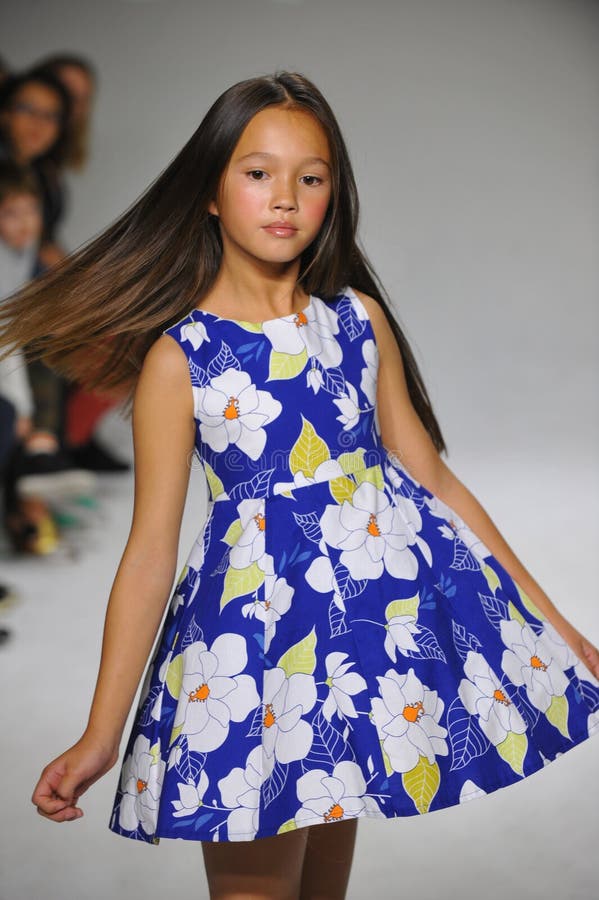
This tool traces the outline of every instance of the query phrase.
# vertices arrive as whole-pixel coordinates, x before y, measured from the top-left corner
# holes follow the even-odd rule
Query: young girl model
[[[348,153],[331,109],[314,85],[301,75],[287,72],[235,84],[216,101],[187,145],[139,201],[109,229],[21,295],[1,340],[31,344],[52,366],[91,385],[134,387],[135,501],[130,535],[110,593],[98,679],[87,726],[80,740],[44,768],[31,800],[41,814],[59,823],[83,815],[78,798],[117,762],[122,731],[170,595],[170,604],[145,678],[108,825],[118,835],[158,844],[161,837],[201,840],[212,897],[344,897],[359,818],[410,816],[452,806],[522,780],[599,730],[599,651],[561,615],[511,550],[482,507],[439,457],[446,448],[412,353],[356,240],[358,201]],[[203,467],[210,493],[207,516],[172,592],[182,514],[194,455]]]

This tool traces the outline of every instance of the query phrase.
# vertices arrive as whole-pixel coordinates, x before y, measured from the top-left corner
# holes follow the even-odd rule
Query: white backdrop
[[[71,248],[90,237],[130,204],[184,144],[216,96],[237,80],[281,68],[301,71],[317,83],[335,110],[351,151],[362,202],[361,236],[413,346],[449,447],[448,463],[483,502],[516,551],[554,600],[591,639],[599,641],[594,557],[597,544],[598,450],[599,124],[599,5],[578,0],[369,0],[218,0],[104,0],[100,4],[78,0],[22,1],[4,5],[0,14],[1,53],[13,68],[25,67],[50,51],[72,50],[88,56],[98,67],[100,79],[91,162],[84,174],[70,179],[71,207],[63,238]],[[597,747],[586,746],[561,763],[524,785],[452,815],[452,810],[399,823],[366,823],[361,832],[352,896],[359,897],[381,877],[380,897],[402,896],[408,889],[427,899],[459,887],[462,896],[502,897],[511,888],[521,897],[591,898],[597,867],[593,856],[599,820],[588,791],[588,778],[597,781]],[[147,898],[162,897],[167,885],[200,883],[200,848],[165,842],[148,853],[105,831],[106,795],[91,814],[97,822],[77,823],[68,840],[81,842],[77,890],[60,868],[46,875],[65,897],[100,897],[120,886]],[[34,822],[36,838],[60,856],[67,839],[47,823]],[[26,866],[0,900],[21,900]],[[533,841],[547,851],[545,862],[530,863]],[[545,795],[552,795],[538,821],[536,806]],[[112,853],[109,872],[101,860]]]

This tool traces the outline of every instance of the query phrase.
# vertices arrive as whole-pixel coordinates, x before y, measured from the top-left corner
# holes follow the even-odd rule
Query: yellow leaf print
[[[389,756],[385,751],[383,745],[383,740],[379,740],[380,745],[384,763],[385,771],[388,777],[394,773],[394,770],[390,762]]]
[[[327,444],[316,432],[313,425],[301,415],[303,423],[301,433],[290,451],[289,464],[291,472],[295,475],[301,471],[306,478],[313,478],[317,466],[330,458],[330,452]]]
[[[297,829],[297,825],[294,818],[290,818],[279,827],[276,834],[280,834]]]
[[[429,811],[430,806],[438,790],[440,783],[440,770],[436,761],[431,764],[426,756],[420,756],[418,764],[410,771],[402,774],[402,781],[404,788],[413,801],[419,813],[423,814]]]
[[[514,582],[518,592],[521,601],[525,608],[536,618],[541,621],[547,621],[546,618],[520,586],[517,582]]]
[[[230,546],[234,546],[237,542],[243,531],[243,527],[240,519],[237,519],[231,523],[222,539],[222,541],[226,543]]]
[[[184,722],[172,729],[169,741],[169,747],[176,741],[180,734],[182,730]]]
[[[328,483],[330,491],[337,504],[342,505],[345,500],[351,501],[353,494],[357,488],[356,484],[349,478],[345,476],[341,476],[336,478],[330,479]]]
[[[376,465],[355,471],[354,475],[357,483],[360,484],[365,481],[372,483],[380,490],[384,490],[384,478],[382,468],[380,464],[376,464]]]
[[[350,452],[343,453],[338,456],[337,460],[344,473],[348,475],[364,469],[363,456],[365,452],[365,448],[358,448],[357,450]]]
[[[183,657],[181,653],[172,658],[169,664],[166,675],[166,685],[169,692],[174,699],[178,699],[181,691],[183,672]]]
[[[290,379],[295,377],[305,368],[308,357],[307,350],[304,348],[301,353],[294,355],[278,351],[272,350],[269,359],[269,374],[266,381]]]
[[[283,668],[287,677],[297,673],[313,674],[316,668],[316,656],[315,652],[316,642],[316,631],[314,626],[307,636],[288,649],[280,658],[276,666]]]
[[[545,713],[547,718],[566,738],[570,738],[570,734],[567,726],[569,709],[569,702],[565,695],[561,696],[553,696],[552,701]]]
[[[418,593],[412,597],[405,599],[398,599],[393,601],[388,604],[385,610],[385,617],[387,621],[396,616],[411,615],[417,618],[420,599]]]
[[[509,732],[506,738],[499,744],[495,746],[498,753],[516,773],[523,776],[523,762],[528,746],[528,740],[526,733],[520,734],[513,732]]]
[[[495,570],[491,568],[492,567],[485,562],[481,567],[482,572],[486,579],[490,590],[494,595],[497,587],[501,587],[501,583],[499,578]]]
[[[210,492],[210,496],[213,501],[224,492],[224,487],[221,479],[217,476],[212,467],[208,463],[204,461],[204,470]]]
[[[523,626],[527,624],[526,620],[523,616],[515,606],[512,601],[508,601],[508,610],[510,618],[519,622],[519,624]]]
[[[220,602],[220,611],[234,598],[245,595],[257,589],[264,581],[265,574],[259,567],[256,561],[249,566],[243,569],[228,568],[224,577],[224,589],[221,595]]]

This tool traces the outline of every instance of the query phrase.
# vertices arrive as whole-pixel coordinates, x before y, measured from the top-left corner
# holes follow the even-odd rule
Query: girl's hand
[[[118,747],[105,746],[92,736],[85,733],[80,740],[44,768],[32,795],[31,801],[37,808],[39,814],[57,822],[61,822],[81,817],[84,813],[77,803],[80,795],[114,765],[118,758]]]
[[[560,615],[557,620],[551,619],[552,623],[569,645],[573,651],[595,677],[599,679],[599,649],[582,635],[573,625]]]

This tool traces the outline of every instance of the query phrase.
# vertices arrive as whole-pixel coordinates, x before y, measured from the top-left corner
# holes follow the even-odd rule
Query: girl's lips
[[[287,225],[271,225],[267,226],[264,226],[264,230],[274,235],[281,237],[288,237],[293,235],[298,231],[295,227]]]

